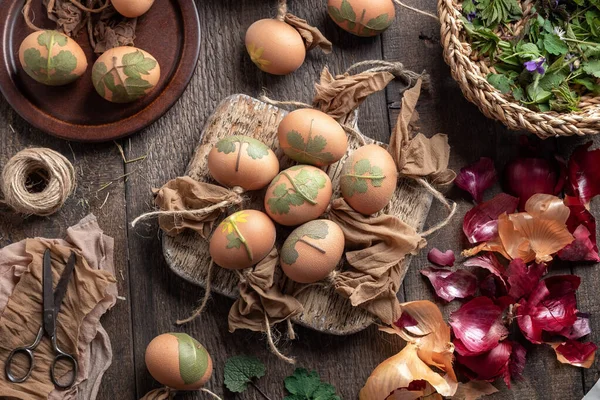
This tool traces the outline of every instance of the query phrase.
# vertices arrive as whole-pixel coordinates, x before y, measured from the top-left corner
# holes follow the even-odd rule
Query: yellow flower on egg
[[[247,49],[252,61],[261,69],[270,65],[271,61],[262,58],[262,56],[264,52],[264,48],[260,47],[256,47],[255,43],[250,43],[247,47]]]
[[[237,224],[242,223],[247,223],[248,214],[243,211],[235,213],[230,216],[223,221],[222,226],[222,232],[229,234],[235,231]]]

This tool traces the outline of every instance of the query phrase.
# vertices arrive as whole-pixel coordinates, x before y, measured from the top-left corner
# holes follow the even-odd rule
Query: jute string
[[[400,6],[420,14],[426,16],[427,16],[439,22],[439,18],[435,15],[430,13],[405,4],[399,0],[394,0],[394,2]]]
[[[287,4],[287,0],[279,0],[278,3],[277,15],[276,19],[280,21],[284,21],[286,15],[288,10]]]
[[[8,161],[3,170],[1,186],[4,197],[3,202],[19,213],[27,215],[48,216],[57,212],[63,205],[76,186],[75,172],[72,164],[63,156],[57,152],[46,148],[31,148],[20,151]],[[42,179],[45,186],[39,193],[32,190],[30,186],[32,175]]]
[[[205,293],[202,301],[199,307],[194,310],[192,314],[188,318],[176,321],[177,325],[182,325],[192,321],[198,317],[205,309],[209,300],[211,294],[212,282],[214,267],[214,261],[211,260],[208,268],[206,282]]]
[[[231,199],[225,200],[208,207],[194,210],[162,211],[162,210],[150,212],[141,215],[131,222],[131,226],[135,227],[139,222],[153,218],[163,216],[170,216],[183,218],[188,217],[200,217],[211,213],[216,210],[233,206],[243,203],[244,199],[242,195],[245,191],[243,188],[236,186],[231,190],[237,195]]]
[[[422,237],[427,237],[443,228],[448,225],[456,213],[457,211],[457,205],[455,202],[451,202],[439,191],[425,179],[421,178],[410,177],[420,184],[436,199],[443,204],[448,211],[448,216],[443,220],[431,228],[426,231],[419,233]]]
[[[33,0],[27,0],[23,8],[22,12],[26,23],[29,28],[36,31],[45,30],[36,26],[33,22],[35,20],[35,16],[31,10],[31,5]],[[90,8],[86,7],[76,0],[70,0],[71,3],[81,10],[85,12],[92,13],[99,13],[109,7],[111,3],[110,0],[106,0],[106,1],[101,7],[97,8]],[[51,12],[54,8],[55,0],[50,0],[47,6],[47,12]]]
[[[281,360],[286,362],[290,364],[295,364],[296,360],[292,358],[286,356],[279,351],[273,339],[273,337],[269,319],[267,314],[265,312],[264,316],[265,322],[265,330],[269,346],[272,353]]]

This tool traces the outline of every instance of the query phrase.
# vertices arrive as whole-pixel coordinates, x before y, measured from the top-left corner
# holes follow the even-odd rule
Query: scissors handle
[[[34,356],[33,351],[40,343],[44,333],[43,327],[40,327],[34,343],[28,346],[19,347],[12,350],[7,359],[5,366],[5,371],[7,378],[10,382],[17,383],[21,383],[27,380],[30,376],[34,368],[35,364],[35,360]],[[13,374],[12,367],[14,359],[17,354],[25,354],[29,360],[29,367],[25,375],[21,377],[18,377]]]
[[[71,355],[61,350],[58,346],[56,340],[56,336],[52,337],[52,342],[54,349],[55,353],[55,357],[51,365],[50,372],[51,379],[54,385],[58,388],[63,389],[67,389],[74,385],[78,372],[78,363],[76,359]],[[61,360],[65,361],[70,364],[71,377],[67,383],[61,383],[58,379],[55,372],[55,368],[57,364]]]

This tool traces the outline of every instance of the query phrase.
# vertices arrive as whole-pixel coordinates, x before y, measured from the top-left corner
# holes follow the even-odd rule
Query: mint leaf
[[[506,94],[511,91],[511,86],[515,83],[506,76],[502,74],[488,74],[487,80],[490,84],[501,92],[501,93]]]
[[[597,78],[600,78],[600,60],[591,60],[593,61],[588,61],[583,63],[583,68],[585,72]]]
[[[316,371],[312,371],[309,373],[305,368],[297,368],[293,374],[285,379],[285,388],[290,394],[283,399],[286,400],[341,400],[340,396],[336,395],[336,391],[335,387],[328,383],[322,382],[319,375]]]
[[[250,384],[254,380],[263,377],[266,371],[264,364],[258,359],[255,357],[242,355],[231,357],[226,361],[224,369],[224,385],[232,392],[237,393],[241,393],[247,390],[249,382]]]

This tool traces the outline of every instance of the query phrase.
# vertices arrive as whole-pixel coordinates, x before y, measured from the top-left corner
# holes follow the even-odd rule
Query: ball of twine
[[[54,214],[61,208],[75,187],[75,172],[73,166],[68,159],[55,151],[45,148],[30,148],[21,151],[11,158],[5,166],[2,172],[1,188],[4,195],[4,202],[17,212],[28,215],[47,216]]]

